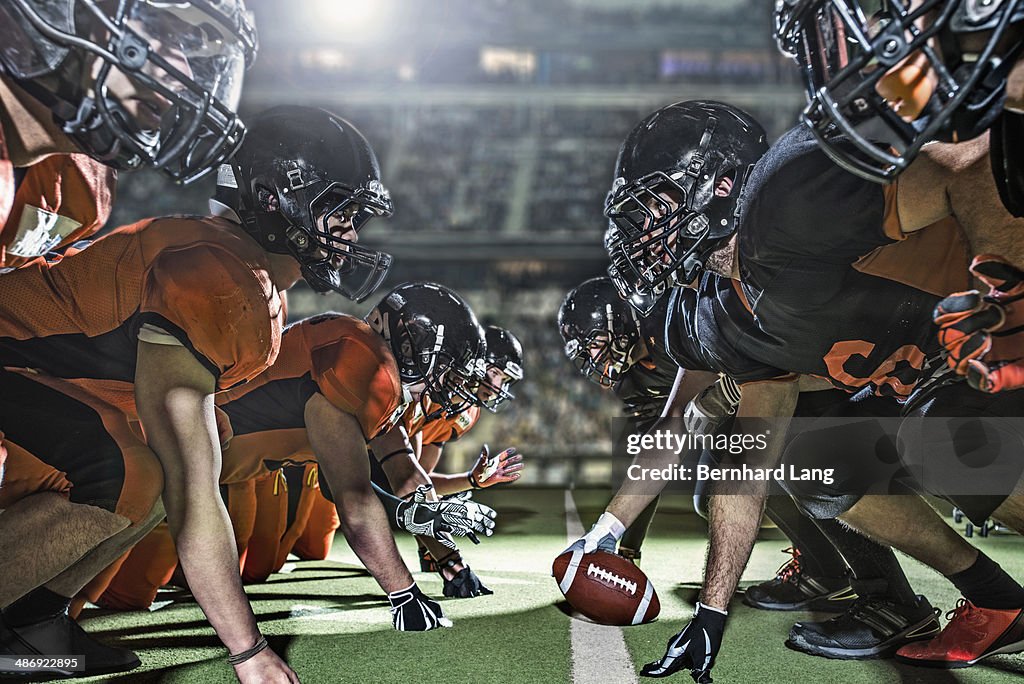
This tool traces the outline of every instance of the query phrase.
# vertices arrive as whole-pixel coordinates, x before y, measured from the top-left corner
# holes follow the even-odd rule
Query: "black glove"
[[[453,578],[449,579],[444,579],[443,592],[445,597],[452,598],[470,598],[480,596],[493,594],[493,591],[486,587],[479,578],[468,566],[464,566],[461,570],[457,572]]]
[[[391,607],[394,628],[399,631],[427,631],[441,627],[452,627],[452,622],[444,616],[441,605],[423,594],[415,583],[408,588],[400,591],[388,593],[388,597]]]
[[[711,670],[720,647],[725,625],[727,614],[698,603],[692,619],[683,629],[669,640],[665,654],[660,660],[646,664],[640,672],[641,676],[655,678],[667,677],[683,669],[689,670],[691,677],[699,684],[708,684],[712,682]]]

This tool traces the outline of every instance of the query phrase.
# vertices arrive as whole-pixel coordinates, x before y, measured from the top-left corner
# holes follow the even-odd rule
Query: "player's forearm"
[[[472,485],[469,478],[470,474],[468,471],[463,473],[451,474],[447,474],[432,472],[429,476],[436,492],[440,496],[444,496],[457,493],[471,489]]]
[[[700,601],[706,605],[725,611],[746,566],[759,530],[767,491],[766,483],[758,483],[760,491],[747,494],[712,494],[709,500],[709,546]]]
[[[238,570],[238,557],[232,540],[233,536],[230,521],[216,490],[201,492],[191,490],[188,494],[188,510],[179,504],[166,504],[168,520],[183,571],[193,594],[219,637],[232,653],[242,652],[252,646],[260,636],[254,614],[244,592]]]
[[[341,521],[341,530],[353,551],[385,592],[394,592],[408,587],[414,581],[398,550],[391,532],[388,518],[383,506],[371,488],[367,487],[365,491],[346,491],[337,498],[338,515]]]
[[[654,480],[646,478],[626,478],[605,510],[615,516],[625,527],[629,527],[654,499],[658,497],[669,482],[665,480]],[[633,460],[627,473],[637,470],[663,470],[677,465],[689,452],[685,450],[679,453],[671,449],[653,450],[642,450]],[[670,429],[669,424],[678,425],[675,418],[662,418],[651,428],[650,432],[662,429]]]
[[[431,484],[430,478],[420,465],[412,451],[392,456],[382,463],[382,467],[396,496],[403,497],[413,492],[420,484]]]

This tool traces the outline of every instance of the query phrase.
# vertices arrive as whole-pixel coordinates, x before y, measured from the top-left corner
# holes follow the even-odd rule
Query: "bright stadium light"
[[[319,0],[311,4],[312,14],[317,20],[316,26],[321,31],[342,35],[348,41],[360,42],[361,40],[379,37],[387,24],[387,19],[392,15],[393,3],[387,0],[377,0],[373,2],[367,2],[360,0],[346,0],[342,2],[335,0]]]

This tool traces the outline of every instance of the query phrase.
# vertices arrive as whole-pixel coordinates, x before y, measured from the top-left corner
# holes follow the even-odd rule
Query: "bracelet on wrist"
[[[227,659],[228,663],[233,666],[239,665],[249,660],[264,650],[268,648],[268,643],[265,636],[261,635],[260,637],[252,647],[240,653],[231,655]]]

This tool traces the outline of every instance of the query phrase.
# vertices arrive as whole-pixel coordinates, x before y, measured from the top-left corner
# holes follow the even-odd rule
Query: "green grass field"
[[[330,561],[296,563],[293,569],[247,589],[264,632],[277,652],[285,655],[304,683],[359,682],[409,684],[434,682],[542,684],[573,681],[570,623],[557,586],[549,575],[551,561],[566,545],[565,493],[554,490],[507,489],[483,493],[479,498],[499,509],[499,533],[479,546],[464,548],[467,560],[496,594],[471,600],[442,600],[446,613],[455,623],[454,628],[422,634],[403,634],[392,631],[386,600],[339,535]],[[790,625],[810,613],[774,613],[749,609],[736,600],[733,605],[725,642],[714,672],[715,682],[901,682],[975,683],[1018,682],[1024,673],[1024,655],[997,656],[972,669],[946,672],[914,668],[887,661],[830,661],[793,652],[782,645]],[[89,608],[83,618],[84,627],[98,636],[138,651],[144,666],[120,678],[84,681],[154,682],[235,682],[222,648],[192,599],[180,594],[162,593],[158,600],[173,600],[154,612],[110,613]],[[704,523],[692,513],[684,496],[664,500],[644,550],[643,566],[659,591],[663,613],[655,623],[621,630],[635,669],[662,654],[666,641],[692,612],[705,546]],[[952,607],[958,595],[939,575],[905,558],[904,564],[916,589],[944,611]],[[785,557],[778,551],[788,544],[774,531],[767,531],[765,540],[757,542],[744,582],[769,578]],[[1016,577],[1024,579],[1024,538],[998,535],[977,543]],[[608,492],[578,491],[574,497],[583,523],[588,527],[606,503]],[[438,577],[417,572],[416,579],[427,594],[441,595],[441,583]],[[410,536],[398,540],[410,566],[415,562],[415,544]],[[686,675],[677,675],[673,681],[690,682]]]

